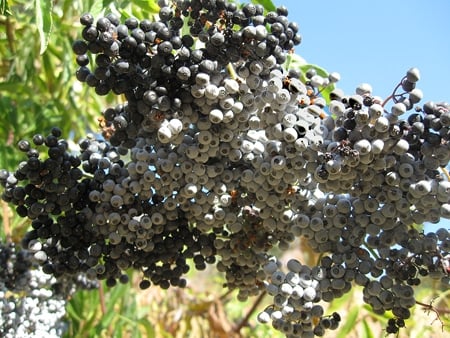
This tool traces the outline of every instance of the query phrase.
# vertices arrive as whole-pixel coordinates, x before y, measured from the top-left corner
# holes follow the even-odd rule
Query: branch
[[[2,209],[3,227],[5,235],[6,241],[9,241],[11,238],[11,230],[9,214],[9,209],[7,203],[1,199]]]
[[[100,281],[98,290],[99,292],[99,298],[101,310],[103,317],[106,313],[106,309],[105,300],[103,284]]]
[[[232,289],[228,289],[224,294],[219,297],[219,300],[224,301],[225,301],[228,296],[235,290]]]
[[[425,311],[429,313],[431,311],[435,313],[436,315],[436,319],[441,323],[441,327],[443,331],[445,325],[444,324],[441,318],[441,315],[450,314],[450,309],[445,309],[434,307],[432,304],[433,301],[430,302],[430,304],[423,303],[419,301],[416,300],[416,304],[417,304],[423,307]]]
[[[262,301],[264,298],[266,294],[266,291],[263,291],[258,297],[255,301],[252,306],[247,313],[240,323],[233,329],[234,332],[239,333],[242,328],[247,325],[250,318],[253,313]]]

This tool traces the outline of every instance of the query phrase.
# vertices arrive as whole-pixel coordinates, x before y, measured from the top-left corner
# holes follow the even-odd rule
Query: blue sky
[[[335,71],[341,74],[341,80],[337,85],[350,95],[359,84],[365,82],[372,85],[373,94],[386,98],[409,68],[418,67],[421,73],[421,79],[416,86],[424,92],[424,101],[450,102],[450,1],[444,0],[421,1],[417,0],[393,0],[361,1],[351,0],[333,1],[273,0],[276,5],[285,5],[289,10],[289,19],[298,23],[303,39],[301,44],[296,47],[296,53],[303,57],[309,63],[317,64],[330,72]],[[438,225],[427,225],[426,230],[442,226],[450,229],[450,221],[444,220]]]
[[[302,56],[310,63],[317,64],[330,72],[335,71],[341,73],[341,80],[338,85],[346,92],[353,93],[355,87],[364,81],[372,85],[375,95],[386,97],[410,67],[417,67],[421,72],[421,79],[417,86],[424,92],[424,100],[439,101],[450,101],[450,0],[435,0],[431,1],[411,0],[405,1],[397,0],[357,1],[353,0],[333,1],[273,0],[276,5],[285,5],[289,10],[289,20],[298,22],[303,39],[302,43],[296,47],[296,53]]]

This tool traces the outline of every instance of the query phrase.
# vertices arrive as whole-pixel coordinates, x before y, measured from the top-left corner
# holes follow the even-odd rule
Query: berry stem
[[[432,303],[428,304],[424,303],[421,302],[416,300],[416,304],[421,306],[423,307],[425,311],[432,311],[436,314],[436,318],[441,323],[442,329],[444,328],[444,324],[441,318],[441,315],[446,314],[450,314],[450,309],[446,309],[438,308],[433,306]]]
[[[397,85],[394,89],[392,93],[385,99],[381,105],[383,108],[387,103],[388,102],[396,96],[396,94],[395,94],[399,87],[402,85],[403,79],[397,84]]]
[[[387,97],[382,103],[381,106],[384,107],[389,101],[390,100],[394,97],[394,93],[393,93]]]
[[[366,241],[364,244],[364,246],[371,254],[371,255],[377,259],[380,258],[379,256],[375,251],[375,250],[368,245]]]
[[[266,294],[266,291],[263,291],[258,297],[252,305],[251,307],[245,316],[242,320],[233,330],[234,332],[239,333],[242,328],[247,325],[250,318],[253,313],[257,308],[264,298]]]
[[[444,167],[441,167],[441,171],[443,172],[446,177],[449,182],[450,180],[450,175],[449,171]]]
[[[284,64],[285,69],[289,69],[292,59],[292,54],[290,53],[289,52],[286,56],[286,60]]]
[[[234,68],[232,64],[230,63],[228,63],[226,67],[231,79],[236,80],[238,77]]]

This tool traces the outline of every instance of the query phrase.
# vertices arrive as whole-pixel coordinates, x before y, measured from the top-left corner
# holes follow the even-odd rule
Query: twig
[[[102,283],[100,280],[99,285],[99,289],[98,287],[100,305],[102,317],[104,317],[106,314],[106,308],[105,299],[104,288]],[[113,336],[113,328],[109,323],[106,329],[108,332],[108,336]]]
[[[258,297],[255,301],[252,306],[247,313],[240,323],[232,330],[236,333],[239,333],[242,328],[247,325],[250,318],[253,313],[262,301],[264,298],[266,294],[266,291],[263,291]]]
[[[432,305],[432,301],[430,304],[423,303],[419,301],[416,300],[416,304],[421,306],[423,307],[425,311],[432,311],[436,314],[436,318],[441,324],[442,330],[443,330],[445,325],[444,324],[441,318],[441,315],[448,314],[450,314],[450,309],[444,309],[435,307]]]
[[[395,94],[398,89],[402,84],[402,83],[405,78],[403,78],[397,85],[394,89],[391,95],[390,95],[385,99],[381,105],[383,108],[387,103],[388,102],[396,96],[396,94]]]
[[[424,307],[429,310],[431,310],[439,315],[440,314],[450,314],[450,309],[438,308],[435,307],[430,304],[426,304],[419,301],[416,301],[416,305],[417,304],[423,307]]]
[[[393,98],[394,96],[394,94],[392,94],[386,98],[381,105],[383,108],[387,103],[387,102]]]
[[[223,301],[235,290],[231,289],[228,289],[224,294],[219,297],[219,300]]]
[[[106,311],[105,298],[103,285],[100,281],[98,290],[99,294],[99,298],[102,315],[104,316],[106,313]]]
[[[11,239],[11,229],[9,215],[9,210],[8,206],[6,202],[2,200],[1,203],[2,205],[3,227],[5,235],[5,238],[7,242]]]

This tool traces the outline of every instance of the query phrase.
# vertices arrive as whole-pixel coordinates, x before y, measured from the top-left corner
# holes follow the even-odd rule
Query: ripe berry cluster
[[[108,208],[113,210],[113,223],[126,212],[131,216],[124,219],[116,230],[113,225],[108,235],[109,244],[123,246],[123,239],[142,255],[141,250],[156,257],[144,260],[158,265],[143,266],[151,281],[159,285],[162,277],[152,278],[155,270],[160,271],[160,259],[165,267],[179,258],[180,263],[173,278],[164,277],[162,285],[177,284],[180,273],[185,270],[184,257],[193,258],[197,268],[203,269],[206,263],[214,263],[217,255],[222,258],[218,268],[226,273],[228,286],[240,289],[240,299],[259,292],[261,265],[268,247],[294,238],[286,231],[274,233],[272,228],[265,230],[259,223],[253,206],[258,198],[263,210],[265,195],[256,195],[262,182],[279,187],[270,200],[281,211],[287,203],[284,198],[292,195],[289,184],[296,178],[289,176],[287,183],[281,181],[285,159],[274,155],[281,150],[278,140],[268,139],[264,133],[266,115],[272,116],[268,124],[273,124],[282,110],[290,107],[294,119],[305,120],[304,126],[314,134],[314,128],[319,126],[318,118],[298,109],[297,98],[308,93],[295,72],[288,74],[280,65],[285,61],[287,52],[300,42],[297,25],[288,21],[286,9],[281,7],[268,15],[263,15],[263,7],[249,3],[240,9],[234,3],[189,1],[160,2],[159,21],[152,22],[127,19],[122,25],[112,13],[96,21],[88,14],[81,18],[84,40],[76,41],[73,46],[79,64],[78,79],[96,87],[96,93],[106,93],[110,88],[114,93],[126,95],[127,103],[103,111],[103,134],[122,157],[128,153],[131,159],[124,173],[117,177],[106,175],[102,187],[88,196],[97,199],[106,190],[111,193]],[[154,244],[167,241],[188,245],[188,253],[178,247],[160,248]],[[276,163],[278,174],[274,182],[266,182],[272,162]],[[256,169],[263,163],[266,170],[256,185],[253,178]],[[88,68],[86,51],[95,55],[95,64]],[[137,264],[133,256],[128,261],[121,263],[124,268]],[[111,212],[107,217],[93,215],[102,222],[111,222]],[[265,154],[265,146],[270,143],[275,148],[270,154]],[[182,34],[183,21],[189,25],[189,34]],[[291,142],[297,130],[291,128]],[[185,232],[178,224],[186,222]],[[138,212],[128,213],[129,206]],[[133,199],[140,205],[137,209]]]
[[[96,287],[96,285],[81,275],[57,279],[43,272],[34,256],[40,246],[40,242],[35,242],[31,250],[19,249],[14,243],[0,244],[0,335],[7,338],[20,337],[34,337],[38,336],[53,337],[60,337],[66,330],[68,324],[64,322],[65,306],[68,298],[76,289]]]
[[[89,13],[81,16],[82,38],[72,44],[79,67],[76,76],[102,96],[110,92],[127,98],[123,103],[103,110],[101,124],[103,140],[89,136],[79,141],[80,155],[73,155],[57,127],[48,136],[34,135],[32,143],[20,140],[18,148],[28,155],[15,172],[0,171],[4,200],[16,205],[18,215],[32,219],[32,228],[22,241],[25,248],[38,248],[33,255],[43,266],[43,271],[58,277],[83,273],[93,279],[105,279],[110,286],[129,280],[124,271],[130,268],[142,271],[141,289],[154,284],[164,288],[186,285],[187,260],[191,260],[198,271],[213,263],[225,275],[227,287],[239,290],[240,301],[266,290],[275,302],[257,317],[292,337],[322,336],[326,329],[335,329],[341,320],[338,314],[325,315],[319,301],[329,302],[351,290],[352,282],[364,287],[364,300],[378,313],[393,312],[388,332],[401,327],[415,301],[413,289],[425,276],[440,279],[448,288],[450,237],[446,228],[427,234],[416,231],[414,225],[450,217],[450,184],[443,174],[449,161],[450,105],[430,102],[418,107],[422,94],[416,85],[421,75],[415,67],[408,71],[390,98],[394,103],[388,112],[386,102],[373,95],[370,85],[363,84],[350,96],[335,88],[327,98],[320,95],[324,88],[331,86],[340,78],[335,72],[324,78],[311,69],[302,74],[299,69],[285,69],[287,54],[301,41],[297,24],[288,21],[285,7],[266,13],[260,5],[246,4],[241,7],[223,0],[161,1],[158,19],[154,21],[129,18],[122,23],[114,13],[95,20]],[[285,251],[297,237],[304,237],[322,258],[315,268],[290,260],[285,273],[269,253],[273,246]]]
[[[273,296],[273,304],[267,307],[264,311],[260,312],[257,318],[260,323],[267,323],[271,321],[274,328],[286,334],[287,337],[306,337],[323,336],[327,328],[333,330],[337,328],[341,319],[338,313],[334,313],[329,316],[324,316],[324,310],[321,304],[317,304],[322,300],[322,292],[323,288],[320,282],[327,280],[326,270],[320,267],[311,268],[302,264],[297,259],[290,259],[287,263],[287,273],[280,270],[281,263],[275,259],[270,259],[264,267],[264,271],[269,279],[265,283],[266,290],[269,295]]]

